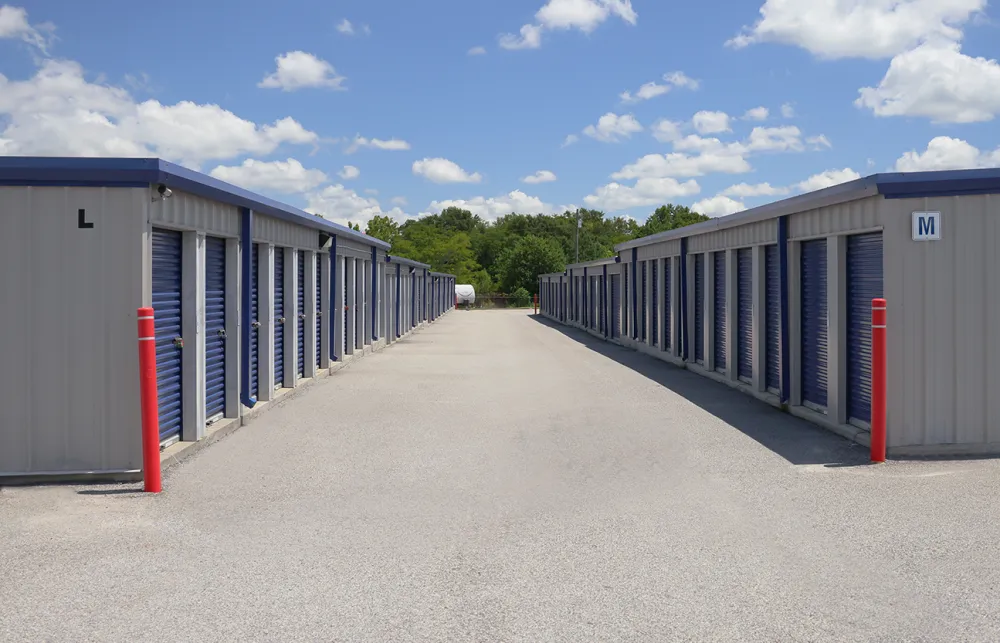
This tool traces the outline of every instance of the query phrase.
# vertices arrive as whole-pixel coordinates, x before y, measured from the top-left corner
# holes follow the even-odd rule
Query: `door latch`
[[[219,329],[217,333],[218,336],[223,338],[227,337],[227,334],[225,329]]]
[[[304,313],[300,313],[297,317],[301,320],[305,320],[306,319],[306,315]]]
[[[173,345],[178,348],[183,348],[184,344],[183,338],[179,337],[175,337],[173,341]]]
[[[260,322],[255,320],[251,323],[251,327],[255,329],[262,327]]]
[[[286,322],[286,318],[285,317],[282,317],[278,318],[278,323],[283,324],[287,323]]]

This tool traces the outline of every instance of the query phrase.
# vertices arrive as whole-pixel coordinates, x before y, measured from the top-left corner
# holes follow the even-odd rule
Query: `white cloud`
[[[350,165],[345,165],[341,171],[338,174],[342,179],[347,180],[352,180],[358,178],[360,175],[360,171],[357,167]]]
[[[664,84],[660,84],[654,81],[643,84],[635,94],[628,91],[622,92],[619,97],[625,103],[629,104],[651,99],[667,93],[674,87],[697,89],[699,84],[697,80],[692,79],[682,72],[678,71],[668,73],[663,75]]]
[[[408,205],[408,202],[406,198],[401,196],[391,198],[391,204],[402,207]]]
[[[825,148],[831,148],[832,144],[826,136],[822,134],[809,137],[805,141],[815,150],[819,150]]]
[[[376,196],[380,193],[378,190],[374,188],[366,188],[365,187],[364,192],[371,195]]]
[[[722,191],[720,195],[740,198],[783,195],[789,192],[789,188],[772,186],[770,183],[753,184],[741,183],[729,187]]]
[[[859,90],[860,95],[854,104],[871,109],[878,116],[915,116],[929,118],[937,122],[965,123],[991,121],[1000,111],[1000,65],[997,61],[961,54],[959,43],[936,43],[923,45],[893,58],[887,71],[877,88],[866,87]]]
[[[485,55],[487,52],[486,48],[482,46],[477,46],[469,49],[467,53],[468,55],[473,56]]]
[[[384,140],[374,138],[370,139],[356,135],[344,152],[348,154],[352,154],[361,148],[368,148],[389,151],[405,151],[411,149],[410,145],[407,141],[395,138]]]
[[[257,86],[263,88],[279,88],[287,92],[310,87],[324,87],[340,90],[347,90],[342,85],[346,78],[338,75],[331,64],[311,54],[301,51],[291,51],[276,57],[276,71],[265,77]]]
[[[565,139],[561,147],[566,147],[571,145],[579,141],[579,137],[575,134],[569,134]]]
[[[46,23],[32,26],[29,22],[27,12],[24,8],[4,5],[0,9],[0,39],[18,39],[36,47],[44,53],[48,50],[54,29],[53,25]]]
[[[612,174],[611,178],[619,180],[672,177],[692,177],[715,173],[737,174],[749,172],[752,168],[742,155],[724,151],[713,153],[705,153],[697,155],[690,155],[682,153],[654,154],[643,156],[634,163],[625,166],[620,170]]]
[[[345,225],[349,222],[359,223],[363,230],[367,222],[377,215],[388,216],[401,222],[411,217],[398,207],[386,211],[381,208],[377,199],[360,196],[354,191],[337,183],[306,195],[307,205],[305,209],[309,212],[321,215],[335,222]]]
[[[635,94],[625,91],[620,94],[621,102],[629,104],[647,100],[667,93],[671,90],[669,85],[662,85],[654,81],[643,84]]]
[[[701,188],[695,180],[689,180],[682,183],[672,178],[643,178],[638,180],[634,186],[623,185],[615,182],[600,187],[592,194],[585,197],[584,201],[589,207],[610,211],[615,211],[653,205],[660,205],[672,199],[697,194]]]
[[[521,179],[522,182],[529,184],[537,184],[556,181],[557,177],[554,173],[548,170],[540,170],[532,175],[527,176]]]
[[[673,72],[669,72],[663,76],[663,79],[675,87],[684,87],[692,90],[696,90],[699,88],[700,82],[687,76],[687,75],[680,71],[675,71]]]
[[[653,135],[658,141],[666,143],[678,141],[682,137],[681,130],[682,123],[662,119],[654,124],[651,130]]]
[[[631,5],[631,0],[550,0],[535,14],[536,24],[524,24],[518,34],[503,33],[498,37],[499,45],[505,49],[535,49],[541,46],[542,30],[577,29],[588,34],[613,15],[632,25],[636,25],[637,15]]]
[[[5,126],[0,135],[0,150],[9,155],[72,156],[158,156],[195,168],[205,161],[230,159],[245,155],[258,157],[273,153],[283,144],[317,144],[318,136],[291,118],[282,118],[269,125],[258,125],[216,105],[182,101],[169,106],[152,99],[137,104],[124,88],[86,81],[81,65],[73,61],[45,60],[34,77],[24,81],[12,81],[0,74],[0,120]]]
[[[600,141],[607,142],[618,142],[626,138],[630,138],[632,134],[643,130],[643,126],[630,114],[620,115],[610,112],[601,117],[596,125],[589,125],[583,130],[584,134]]]
[[[805,180],[798,183],[795,187],[802,191],[806,192],[815,191],[850,181],[855,180],[860,178],[860,174],[849,168],[828,170],[812,176]]]
[[[743,117],[744,120],[763,121],[769,117],[769,111],[767,107],[760,106],[746,111]]]
[[[355,32],[354,27],[350,21],[346,17],[336,26],[336,30],[341,33],[347,35],[354,35]]]
[[[896,160],[895,169],[902,172],[962,169],[968,169],[1000,166],[1000,146],[992,152],[984,152],[964,140],[939,135],[929,142],[924,152],[919,152],[912,150],[905,153]]]
[[[719,217],[729,215],[746,209],[746,206],[741,202],[720,194],[713,197],[707,198],[694,203],[691,207],[692,210],[710,217]]]
[[[696,130],[701,134],[707,134],[731,131],[730,126],[730,118],[728,114],[718,111],[698,111],[692,118],[692,124]]]
[[[804,148],[801,138],[801,132],[797,126],[765,127],[754,127],[746,143],[748,151],[800,151]]]
[[[210,175],[218,179],[247,189],[290,194],[311,190],[326,182],[328,178],[324,172],[314,169],[306,169],[297,159],[289,158],[285,161],[263,161],[252,159],[245,159],[241,165],[235,166],[220,165],[211,170]]]
[[[412,168],[413,174],[423,177],[432,182],[441,184],[448,183],[479,183],[483,177],[478,173],[469,173],[452,161],[442,158],[424,158],[413,163]]]
[[[783,103],[780,108],[781,114],[784,118],[793,118],[796,114],[794,107],[791,103]]]
[[[542,28],[536,25],[526,24],[520,29],[519,34],[503,34],[499,36],[498,43],[501,48],[509,50],[536,49],[541,46],[541,40]]]
[[[465,209],[487,220],[494,220],[499,217],[511,213],[552,214],[572,209],[572,206],[557,207],[546,203],[537,197],[531,196],[519,190],[515,190],[506,195],[488,198],[480,196],[465,200],[453,200],[433,201],[429,204],[427,212],[422,212],[421,216],[438,212],[449,207],[456,207]]]
[[[631,25],[636,25],[637,15],[631,5],[631,0],[549,0],[536,14],[535,18],[544,27],[548,29],[579,29],[585,33],[589,33],[612,16],[617,16]]]
[[[945,39],[955,41],[962,38],[961,26],[986,8],[986,0],[816,0],[766,0],[760,9],[761,19],[726,43],[737,48],[760,42],[773,42],[801,47],[822,58],[862,57],[875,59],[891,57],[929,40]]]

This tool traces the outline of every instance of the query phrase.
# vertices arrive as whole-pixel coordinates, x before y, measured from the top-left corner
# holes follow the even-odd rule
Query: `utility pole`
[[[577,223],[575,245],[575,263],[579,263],[579,243],[580,231],[582,227],[582,216],[578,211],[577,216]]]

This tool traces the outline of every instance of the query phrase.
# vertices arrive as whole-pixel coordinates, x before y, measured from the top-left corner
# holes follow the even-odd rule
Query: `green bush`
[[[531,295],[525,288],[520,287],[511,294],[512,305],[516,307],[527,307],[531,305]]]

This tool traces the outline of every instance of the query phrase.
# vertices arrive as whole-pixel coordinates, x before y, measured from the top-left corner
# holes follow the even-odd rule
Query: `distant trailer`
[[[460,284],[455,286],[456,305],[461,304],[465,304],[470,305],[475,303],[476,297],[475,290],[472,285],[464,284]]]

